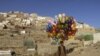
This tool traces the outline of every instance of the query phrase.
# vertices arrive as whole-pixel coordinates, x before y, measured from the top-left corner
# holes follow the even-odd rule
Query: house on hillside
[[[47,23],[49,19],[52,19],[50,17],[46,17],[38,16],[36,21],[36,25],[37,29],[41,30],[45,30],[46,28]]]
[[[95,33],[95,28],[85,23],[77,22],[77,27],[78,31],[76,35],[82,35],[91,34]]]

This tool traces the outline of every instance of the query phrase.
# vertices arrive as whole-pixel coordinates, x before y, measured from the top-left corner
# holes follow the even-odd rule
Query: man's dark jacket
[[[61,46],[59,46],[58,49],[58,56],[60,56],[61,52]],[[66,54],[66,50],[65,46],[62,46],[65,54]]]

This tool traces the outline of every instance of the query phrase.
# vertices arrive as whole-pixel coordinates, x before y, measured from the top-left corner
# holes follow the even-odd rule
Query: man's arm
[[[64,45],[64,51],[66,55],[67,53],[67,51]]]

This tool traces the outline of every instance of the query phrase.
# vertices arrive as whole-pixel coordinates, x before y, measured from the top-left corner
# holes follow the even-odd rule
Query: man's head
[[[60,41],[60,44],[63,45],[65,43],[62,41]]]

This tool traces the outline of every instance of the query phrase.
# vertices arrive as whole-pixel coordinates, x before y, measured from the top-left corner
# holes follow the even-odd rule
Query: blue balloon
[[[52,25],[53,24],[49,23],[48,24],[46,27],[46,31],[49,32],[52,30]]]

